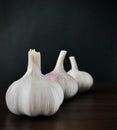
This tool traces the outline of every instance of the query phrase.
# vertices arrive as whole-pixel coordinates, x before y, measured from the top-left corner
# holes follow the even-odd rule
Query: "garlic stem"
[[[54,70],[58,70],[59,71],[60,70],[64,70],[64,65],[63,64],[65,57],[67,53],[67,51],[65,50],[61,50],[59,55],[58,58],[57,62],[55,66]]]
[[[78,66],[76,60],[74,56],[70,56],[69,58],[70,60],[72,70],[73,69],[77,69],[78,71]]]
[[[31,71],[30,70],[37,73],[41,73],[41,56],[40,52],[36,52],[33,48],[33,50],[30,49],[28,53],[28,64],[27,71]],[[37,71],[39,72],[36,72]]]

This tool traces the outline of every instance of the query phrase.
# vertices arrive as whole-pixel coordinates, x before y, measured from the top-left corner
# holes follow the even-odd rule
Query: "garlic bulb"
[[[78,65],[77,64],[74,56],[70,56],[72,57],[69,57],[71,64],[71,69],[72,70],[68,71],[68,74],[72,76],[78,83],[79,87],[79,92],[82,92],[88,90],[92,87],[93,83],[93,79],[91,75],[89,73],[82,71],[81,72],[78,68]]]
[[[40,53],[35,51],[36,50],[30,50],[28,53],[28,64],[27,71],[23,77],[13,83],[8,89],[6,93],[6,103],[9,110],[13,113],[18,115],[22,115],[22,114],[30,116],[45,115],[52,115],[57,112],[63,100],[64,96],[63,90],[62,90],[60,85],[56,82],[46,77],[41,73],[40,57]]]
[[[59,55],[56,65],[53,71],[47,74],[46,73],[46,77],[54,80],[58,82],[61,86],[64,92],[64,94],[65,98],[69,98],[73,96],[77,93],[78,89],[78,85],[74,78],[68,74],[67,73],[64,69],[63,62],[66,55],[67,51],[64,51],[62,50]]]

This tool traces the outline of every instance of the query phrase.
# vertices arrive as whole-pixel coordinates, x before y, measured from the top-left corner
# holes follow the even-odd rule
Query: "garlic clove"
[[[63,101],[64,95],[63,91],[58,83],[50,79],[49,79],[41,73],[41,59],[40,52],[36,52],[35,50],[30,50],[28,53],[28,63],[27,70],[23,77],[11,84],[6,93],[6,104],[9,110],[13,113],[19,115],[37,116],[40,115],[51,115],[55,114],[58,110]]]
[[[51,79],[54,80],[59,83],[62,88],[63,89],[65,98],[69,98],[73,96],[77,93],[78,89],[78,85],[74,78],[68,74],[67,73],[64,69],[64,65],[63,64],[67,51],[63,50],[61,50],[59,56],[55,67],[54,70],[47,74],[46,73],[46,77]]]
[[[80,71],[78,68],[78,66],[76,60],[74,56],[71,56],[69,57],[71,65],[71,70],[68,71],[68,74],[72,76],[78,83],[79,87],[79,92],[83,92],[88,90],[92,87],[93,83],[93,77],[88,73],[84,71]]]

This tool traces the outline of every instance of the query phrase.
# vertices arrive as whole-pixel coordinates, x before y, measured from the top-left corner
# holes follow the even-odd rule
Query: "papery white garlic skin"
[[[9,110],[13,113],[19,115],[37,116],[40,115],[52,115],[56,113],[63,101],[64,95],[63,91],[58,83],[54,81],[49,79],[42,74],[40,68],[40,53],[35,51],[36,50],[30,50],[28,54],[28,66],[27,71],[23,77],[11,84],[6,93],[6,103]]]
[[[78,68],[78,66],[76,62],[76,60],[74,56],[70,56],[69,58],[71,63],[71,70],[68,71],[68,74],[72,76],[78,83],[79,87],[79,92],[83,92],[88,90],[92,87],[93,83],[93,77],[88,73],[84,71],[80,71]]]
[[[54,80],[59,83],[62,88],[63,89],[65,98],[69,98],[73,96],[77,93],[78,89],[78,85],[74,78],[68,74],[67,73],[64,69],[63,62],[66,55],[67,51],[63,50],[62,49],[60,53],[55,67],[54,70],[47,74],[46,73],[46,77],[51,79]]]

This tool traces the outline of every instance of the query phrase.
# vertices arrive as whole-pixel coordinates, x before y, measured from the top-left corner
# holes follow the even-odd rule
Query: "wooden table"
[[[117,130],[117,84],[115,83],[95,83],[95,84],[91,91],[88,92],[84,94],[80,94],[78,93],[74,98],[64,101],[60,109],[54,116],[48,117],[42,117],[44,116],[32,118],[25,116],[17,116],[9,112],[6,106],[5,101],[5,93],[10,83],[0,83],[0,130]]]

